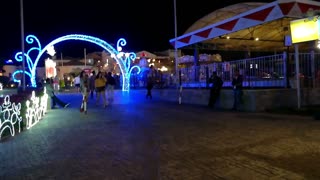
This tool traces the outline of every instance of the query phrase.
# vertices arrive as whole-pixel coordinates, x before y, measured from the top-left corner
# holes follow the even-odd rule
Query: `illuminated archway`
[[[32,87],[36,87],[36,68],[41,56],[52,46],[63,41],[70,40],[78,40],[90,42],[95,44],[101,47],[110,53],[112,58],[116,60],[119,65],[122,76],[122,91],[130,91],[130,79],[131,73],[134,68],[138,69],[138,73],[140,73],[140,66],[131,66],[131,62],[136,58],[136,54],[132,52],[128,53],[122,52],[122,47],[126,45],[126,39],[120,38],[117,42],[117,49],[114,48],[109,44],[105,41],[95,37],[86,35],[78,34],[72,34],[70,35],[63,36],[54,40],[48,44],[42,49],[40,42],[37,37],[33,35],[29,35],[26,37],[26,41],[28,44],[32,44],[36,43],[36,47],[31,47],[25,54],[24,52],[25,59],[27,66],[25,71],[21,70],[18,70],[13,73],[12,76],[15,82],[20,82],[20,80],[15,78],[17,74],[25,72],[25,74],[29,76]],[[22,52],[18,52],[15,56],[16,61],[21,62],[23,59]],[[36,57],[34,61],[32,61],[31,55],[34,51],[38,51],[38,55]]]

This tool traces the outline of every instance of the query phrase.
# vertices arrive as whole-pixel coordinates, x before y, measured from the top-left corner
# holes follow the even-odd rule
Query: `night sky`
[[[106,42],[115,44],[119,38],[126,38],[127,44],[124,51],[130,51],[137,52],[142,50],[146,50],[152,52],[162,51],[173,48],[169,43],[170,39],[174,38],[174,15],[173,0],[122,0],[112,1],[92,0],[88,1],[84,0],[24,0],[24,28],[25,36],[32,34],[38,37],[43,47],[50,42],[58,37],[70,34],[85,34],[97,37],[106,41]],[[20,7],[20,0],[11,0],[9,1],[1,1],[0,10],[1,35],[0,48],[0,60],[13,59],[16,52],[21,50]],[[242,2],[257,2],[248,0],[201,0],[188,2],[184,0],[177,0],[177,22],[178,36],[183,34],[194,22],[217,9],[230,5]],[[94,44],[81,41],[64,41],[54,46],[58,56],[62,53],[64,57],[83,57],[85,47],[88,53],[96,51],[102,51],[102,48]],[[26,43],[26,51],[31,47]],[[273,2],[268,0],[258,2]]]

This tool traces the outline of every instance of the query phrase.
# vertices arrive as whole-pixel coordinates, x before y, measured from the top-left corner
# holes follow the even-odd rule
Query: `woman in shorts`
[[[80,112],[85,112],[83,113],[87,114],[87,105],[89,89],[89,79],[88,74],[86,74],[83,70],[80,74],[80,91],[82,94],[82,103],[80,108]]]
[[[103,102],[103,106],[106,107],[107,105],[106,97],[105,92],[106,83],[107,81],[103,72],[99,71],[97,75],[95,80],[96,96],[97,97],[96,101],[96,105],[99,105],[100,99],[102,95]]]

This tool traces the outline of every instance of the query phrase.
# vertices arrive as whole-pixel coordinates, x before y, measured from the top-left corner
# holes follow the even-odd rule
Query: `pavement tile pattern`
[[[4,139],[0,144],[0,180],[13,179],[21,180],[42,179],[70,179],[84,180],[88,179],[117,180],[198,180],[226,179],[235,180],[320,179],[320,122],[309,117],[260,113],[251,113],[227,111],[217,111],[200,106],[179,104],[159,101],[155,96],[153,100],[145,99],[145,92],[132,90],[129,94],[117,91],[113,104],[105,108],[95,105],[95,100],[89,100],[88,115],[79,112],[81,95],[77,93],[58,94],[60,98],[71,103],[69,107],[49,110],[44,119],[31,129],[23,132],[14,137]]]

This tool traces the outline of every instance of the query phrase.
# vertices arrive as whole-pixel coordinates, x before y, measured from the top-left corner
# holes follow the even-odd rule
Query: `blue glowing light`
[[[16,82],[20,83],[20,80],[15,78],[16,74],[22,74],[23,72],[23,70],[16,70],[12,75],[14,82]],[[29,72],[25,71],[25,74],[29,76],[30,80],[32,77],[32,76]]]
[[[36,46],[31,48],[24,54],[25,60],[27,64],[27,68],[25,71],[21,70],[18,70],[13,73],[12,76],[15,82],[19,82],[22,81],[14,77],[19,73],[25,72],[30,78],[31,86],[36,88],[36,68],[39,60],[42,55],[51,47],[60,42],[68,40],[78,40],[90,42],[95,44],[101,47],[110,53],[115,60],[116,60],[119,65],[122,76],[123,81],[122,82],[122,91],[129,91],[130,87],[130,79],[131,73],[134,68],[137,68],[137,74],[141,73],[140,72],[140,66],[131,66],[131,61],[136,58],[136,54],[132,52],[128,53],[122,53],[122,47],[126,45],[126,39],[120,38],[117,42],[117,49],[115,49],[109,44],[105,41],[98,38],[86,35],[76,34],[69,35],[63,36],[54,40],[48,44],[42,49],[39,41],[36,36],[32,35],[28,35],[26,38],[26,43],[31,44],[36,43]],[[21,62],[23,58],[22,52],[17,52],[15,56],[16,61]],[[38,52],[38,55],[36,56],[34,61],[32,61],[31,54],[34,51]]]
[[[9,60],[6,60],[5,63],[8,64],[13,64],[13,62],[10,58]]]

